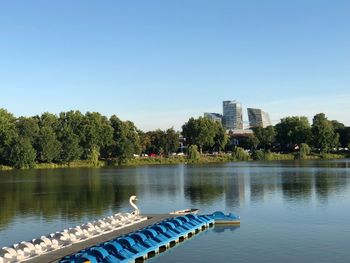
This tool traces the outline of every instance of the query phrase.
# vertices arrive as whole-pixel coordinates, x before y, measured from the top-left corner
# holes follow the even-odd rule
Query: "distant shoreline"
[[[142,157],[131,159],[122,164],[119,165],[112,161],[100,160],[97,166],[92,164],[88,161],[78,161],[72,162],[68,164],[44,163],[35,164],[35,166],[31,168],[17,169],[13,167],[9,166],[0,165],[0,171],[17,170],[38,169],[48,169],[71,168],[91,168],[114,167],[131,167],[136,166],[155,165],[178,164],[202,164],[215,163],[238,162],[242,162],[234,160],[232,156],[227,154],[222,154],[220,155],[203,155],[200,160],[194,162],[186,158],[186,156],[157,157]],[[310,154],[305,160],[321,160],[340,159],[344,159],[349,158],[349,154],[329,154],[325,157],[322,158],[319,154]],[[274,154],[271,159],[261,160],[259,161],[280,161],[295,160],[294,155],[292,154]],[[254,161],[258,161],[256,160],[250,159],[246,162]]]

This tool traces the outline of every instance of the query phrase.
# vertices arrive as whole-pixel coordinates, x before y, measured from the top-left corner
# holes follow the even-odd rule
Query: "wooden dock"
[[[64,257],[69,255],[74,254],[83,249],[85,249],[100,243],[105,242],[118,237],[141,229],[148,226],[156,223],[163,220],[173,217],[173,215],[167,214],[151,214],[147,215],[143,215],[148,217],[148,219],[139,223],[117,230],[108,233],[77,243],[71,245],[60,249],[55,251],[50,252],[24,262],[33,263],[42,263],[57,262]]]

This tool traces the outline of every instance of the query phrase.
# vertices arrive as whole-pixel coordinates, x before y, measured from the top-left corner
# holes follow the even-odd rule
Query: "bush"
[[[299,152],[296,153],[295,158],[296,159],[306,159],[309,154],[311,153],[311,148],[307,145],[309,144],[303,143],[301,143],[299,148]]]
[[[235,147],[233,151],[232,156],[234,161],[248,161],[250,158],[249,154],[242,148],[240,147]]]
[[[265,160],[265,152],[262,150],[257,150],[253,152],[252,155],[253,160]]]
[[[189,145],[188,152],[188,159],[193,162],[198,161],[201,159],[200,152],[199,154],[198,147],[195,145],[191,145],[190,147]]]

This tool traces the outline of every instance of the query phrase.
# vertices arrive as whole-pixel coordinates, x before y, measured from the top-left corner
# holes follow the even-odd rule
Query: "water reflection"
[[[300,162],[238,163],[203,165],[150,166],[134,168],[112,169],[71,169],[8,171],[0,172],[0,237],[3,230],[8,231],[8,235],[17,230],[16,219],[25,217],[30,219],[32,223],[45,222],[52,220],[64,220],[68,225],[85,218],[99,217],[114,211],[120,211],[128,207],[128,199],[131,194],[137,194],[144,209],[148,212],[164,212],[182,208],[187,206],[198,207],[205,211],[210,211],[222,209],[230,211],[251,205],[260,205],[271,200],[287,203],[295,204],[299,202],[326,204],[329,198],[335,195],[349,195],[349,160],[340,161],[318,161]]]
[[[213,229],[214,232],[218,233],[222,233],[228,231],[226,232],[230,231],[232,232],[240,228],[238,227],[240,226],[228,225],[215,225]]]

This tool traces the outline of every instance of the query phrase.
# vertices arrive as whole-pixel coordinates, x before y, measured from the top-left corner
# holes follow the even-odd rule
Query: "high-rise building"
[[[217,121],[221,123],[222,121],[222,115],[217,113],[204,113],[204,117],[206,117],[212,120]]]
[[[243,129],[242,104],[236,101],[223,101],[223,112],[222,123],[225,129],[228,130],[232,130]]]
[[[265,112],[260,109],[253,108],[249,108],[247,109],[248,113],[249,123],[250,128],[259,126],[264,128],[271,125],[271,121],[269,116],[268,113]]]

